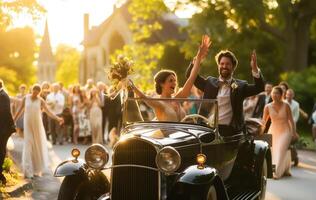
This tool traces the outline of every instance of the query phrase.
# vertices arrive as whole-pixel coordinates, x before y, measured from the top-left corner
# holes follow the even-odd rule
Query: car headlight
[[[107,163],[109,159],[109,154],[107,149],[101,145],[99,144],[93,144],[86,150],[85,155],[85,160],[88,166],[95,169],[100,169],[104,167]]]
[[[159,169],[160,170],[167,174],[173,173],[174,172],[180,167],[181,161],[181,157],[179,153],[175,148],[168,146],[163,148],[157,153],[156,160],[156,164]]]

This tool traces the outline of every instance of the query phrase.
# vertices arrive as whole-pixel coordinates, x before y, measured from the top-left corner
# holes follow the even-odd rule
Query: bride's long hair
[[[159,73],[158,71],[154,77],[156,93],[160,95],[162,93],[162,89],[161,84],[163,84],[170,75],[172,75],[176,77],[176,81],[177,80],[177,76],[175,72],[171,70],[160,70]]]

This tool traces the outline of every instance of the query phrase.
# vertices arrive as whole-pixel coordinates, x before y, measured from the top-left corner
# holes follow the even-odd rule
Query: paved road
[[[292,177],[288,177],[277,180],[269,179],[268,182],[266,200],[316,200],[316,152],[304,151],[299,151],[300,162],[298,166],[291,169]],[[58,189],[63,178],[58,179],[51,176],[47,176],[36,178],[31,181],[33,187],[33,191],[31,191],[26,195],[30,199],[57,199]],[[86,145],[76,145],[76,146],[68,144],[66,145],[58,145],[52,146],[48,144],[50,151],[49,150],[50,159],[53,161],[52,166],[52,172],[60,162],[66,159],[72,157],[70,153],[72,148],[75,147],[79,148],[82,153],[79,158],[84,158],[84,153],[88,146]],[[21,140],[17,139],[14,139],[14,144],[15,148],[21,149]],[[17,199],[26,199],[22,197],[20,198],[14,198]],[[11,151],[13,154],[16,150]]]
[[[316,198],[316,152],[304,151],[299,151],[299,156],[300,162],[298,166],[291,169],[292,177],[287,177],[277,180],[269,179],[267,188],[268,192],[266,198],[268,200],[315,200]]]

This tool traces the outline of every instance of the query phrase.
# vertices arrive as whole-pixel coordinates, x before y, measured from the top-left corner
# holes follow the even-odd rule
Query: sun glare
[[[35,21],[29,16],[22,13],[15,17],[13,21],[13,27],[19,27],[30,26],[34,28],[35,33],[39,35],[43,35],[45,24],[46,18],[48,21],[48,26],[50,35],[51,43],[54,49],[59,44],[65,44],[73,46],[79,48],[81,42],[83,38],[83,17],[84,13],[88,13],[90,18],[89,20],[90,28],[93,26],[97,26],[100,24],[112,13],[115,0],[38,0],[39,4],[41,4],[48,12]]]

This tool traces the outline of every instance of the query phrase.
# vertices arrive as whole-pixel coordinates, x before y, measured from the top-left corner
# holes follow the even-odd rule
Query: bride
[[[38,96],[41,90],[40,86],[36,83],[32,88],[32,93],[27,95],[23,98],[21,107],[14,117],[14,121],[17,120],[24,110],[24,143],[22,157],[22,165],[24,176],[27,178],[33,178],[33,176],[38,176],[44,173],[49,173],[49,160],[48,153],[46,136],[44,127],[42,119],[42,109],[51,117],[56,120],[61,124],[63,123],[63,119],[55,115],[49,111],[45,102],[42,98]]]
[[[170,70],[160,70],[154,77],[156,93],[160,96],[157,97],[165,99],[172,98],[187,98],[190,94],[191,90],[200,68],[200,64],[207,54],[212,41],[210,39],[207,35],[202,36],[202,41],[196,56],[193,68],[189,78],[186,81],[182,89],[177,92],[175,91],[177,86],[177,77],[175,72]],[[185,113],[184,109],[180,106],[180,102],[176,103],[171,101],[151,101],[149,100],[144,102],[154,109],[156,116],[159,121],[180,121],[185,117]],[[147,96],[134,85],[132,81],[130,81],[129,86],[135,93],[139,98],[151,99]]]

